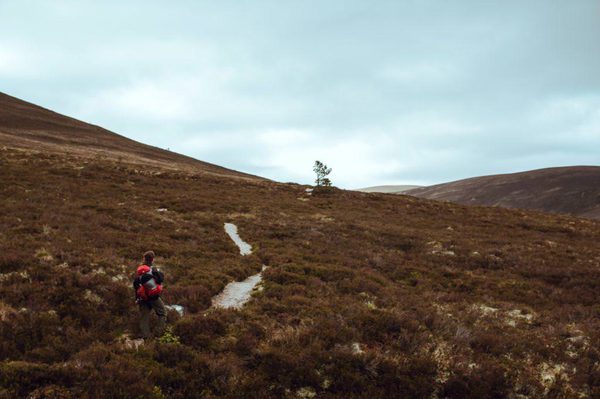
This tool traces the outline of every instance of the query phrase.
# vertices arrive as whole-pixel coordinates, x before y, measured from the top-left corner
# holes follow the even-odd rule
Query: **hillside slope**
[[[242,173],[204,162],[169,151],[143,144],[119,135],[97,126],[86,123],[60,114],[5,94],[0,92],[0,146],[23,148],[39,151],[48,151],[58,153],[68,153],[89,157],[104,157],[132,164],[152,165],[171,169],[184,170],[230,176],[258,179],[258,177]]]
[[[598,397],[600,393],[600,222],[530,211],[465,206],[410,197],[336,190],[307,192],[303,186],[237,178],[216,174],[125,163],[111,157],[89,157],[81,152],[36,152],[0,147],[0,358],[0,398],[337,398],[423,398]],[[184,306],[184,316],[169,312],[172,334],[133,349],[126,338],[138,335],[138,313],[130,283],[140,255],[152,248],[166,276],[164,302]],[[263,269],[263,283],[241,310],[210,309],[211,301],[230,281],[241,281]],[[245,257],[224,230],[224,223],[233,223],[254,251]]]
[[[600,167],[592,166],[575,166],[543,169],[519,173],[488,176],[473,178],[411,190],[403,193],[409,195],[424,198],[450,201],[462,204],[528,209],[600,219]]]

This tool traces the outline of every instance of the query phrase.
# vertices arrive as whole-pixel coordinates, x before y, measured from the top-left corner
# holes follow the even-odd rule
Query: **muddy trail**
[[[224,288],[222,292],[215,296],[212,301],[212,307],[219,308],[232,308],[239,309],[250,299],[253,292],[259,285],[262,280],[262,273],[267,267],[263,265],[262,271],[249,277],[243,281],[239,282],[231,282]],[[240,251],[240,256],[245,256],[252,253],[252,249],[251,245],[241,239],[238,233],[237,226],[231,223],[225,223],[224,226],[226,232],[238,247]]]
[[[221,292],[213,297],[211,307],[214,308],[229,308],[240,309],[250,300],[252,293],[260,287],[259,285],[262,280],[262,273],[267,267],[263,265],[261,272],[250,276],[244,280],[237,282],[235,281],[227,284]],[[237,225],[230,223],[225,223],[224,226],[225,231],[236,245],[238,246],[241,256],[251,255],[252,251],[252,246],[246,242],[239,236]],[[166,305],[166,309],[176,311],[180,316],[184,316],[185,310],[183,305]]]

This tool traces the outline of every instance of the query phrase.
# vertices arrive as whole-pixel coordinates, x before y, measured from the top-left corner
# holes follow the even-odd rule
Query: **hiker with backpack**
[[[143,263],[136,269],[136,277],[133,283],[133,287],[136,294],[136,301],[140,310],[140,328],[144,339],[151,339],[150,322],[151,311],[154,310],[159,320],[156,330],[156,336],[160,336],[164,333],[166,325],[166,318],[167,312],[164,304],[160,296],[162,292],[162,285],[164,278],[164,274],[157,268],[153,264],[155,255],[153,251],[147,251],[143,256]]]

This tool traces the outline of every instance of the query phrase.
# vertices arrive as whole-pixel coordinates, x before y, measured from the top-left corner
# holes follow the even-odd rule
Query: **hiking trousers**
[[[150,320],[151,312],[153,309],[158,317],[158,324],[155,330],[155,335],[158,337],[162,336],[165,330],[166,324],[166,316],[167,314],[165,306],[161,298],[160,297],[154,300],[139,303],[140,313],[140,328],[144,339],[153,337],[150,328]]]

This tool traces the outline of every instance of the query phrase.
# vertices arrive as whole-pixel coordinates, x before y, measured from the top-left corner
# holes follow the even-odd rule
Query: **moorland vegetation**
[[[455,205],[402,196],[353,192],[335,189],[309,194],[304,186],[138,166],[111,159],[90,158],[3,147],[0,154],[0,398],[240,398],[347,398],[404,397],[409,398],[600,397],[600,255],[598,222],[535,212]],[[169,313],[170,337],[133,348],[123,344],[127,336],[137,335],[137,312],[130,283],[140,254],[151,247],[166,275],[164,302],[185,306],[185,316]],[[259,272],[267,264],[261,289],[242,310],[210,309],[211,298],[230,282]],[[233,222],[255,251],[244,258],[222,229],[225,222]]]

